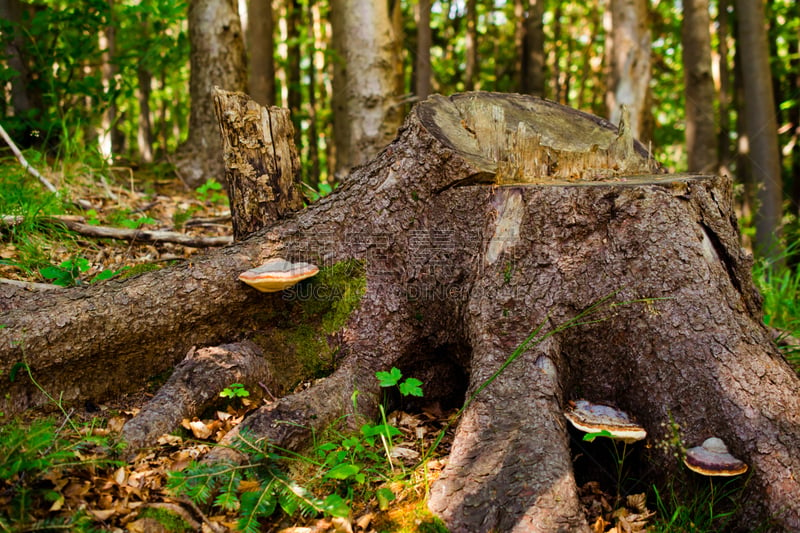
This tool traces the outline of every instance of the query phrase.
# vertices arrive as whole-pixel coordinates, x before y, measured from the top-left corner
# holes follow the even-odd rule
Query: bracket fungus
[[[262,265],[246,271],[238,276],[240,280],[262,292],[277,292],[290,287],[302,280],[313,276],[319,272],[319,268],[315,265],[301,262],[293,263],[281,258],[272,258]]]
[[[608,432],[610,438],[624,441],[626,443],[631,443],[644,439],[647,434],[645,429],[637,423],[626,413],[611,406],[600,404],[594,404],[585,400],[570,401],[567,410],[563,413],[573,426],[579,430],[588,433]]]
[[[684,460],[685,465],[691,470],[697,473],[708,476],[734,476],[742,474],[746,472],[748,468],[747,464],[736,458],[730,454],[724,442],[720,438],[712,437],[705,440],[701,446],[694,447],[687,450]]]

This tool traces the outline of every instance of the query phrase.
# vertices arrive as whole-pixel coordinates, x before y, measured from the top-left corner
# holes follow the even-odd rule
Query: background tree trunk
[[[390,142],[402,122],[402,108],[397,105],[398,94],[396,90],[395,69],[398,59],[395,55],[397,50],[386,0],[333,0],[331,16],[333,48],[341,59],[334,64],[334,140],[336,147],[336,175],[341,176],[354,166],[363,164],[369,160]]]
[[[607,16],[606,51],[609,70],[606,104],[608,115],[613,123],[618,123],[621,115],[621,106],[626,106],[630,113],[631,120],[630,124],[634,137],[646,142],[652,139],[652,120],[650,106],[649,85],[651,77],[651,38],[649,26],[649,13],[648,0],[610,0],[610,17]]]
[[[477,0],[467,0],[466,5],[465,57],[464,86],[466,90],[471,91],[477,88],[476,84],[478,81],[478,31],[477,26],[478,22],[477,5]]]
[[[246,33],[249,62],[249,93],[252,98],[262,105],[266,106],[275,105],[274,43],[273,30],[273,13],[271,0],[249,0],[248,7],[248,21]]]
[[[430,21],[431,0],[419,0],[417,7],[417,39],[415,69],[414,73],[416,90],[415,91],[417,98],[421,101],[427,98],[432,92],[431,48],[432,42],[432,32]]]
[[[715,92],[711,69],[711,50],[709,5],[707,0],[685,0],[683,7],[682,34],[685,92],[686,139],[688,155],[688,171],[693,172],[715,172],[718,166],[717,143],[714,106]]]
[[[191,109],[188,139],[179,147],[176,157],[176,165],[181,176],[190,187],[197,187],[212,177],[222,182],[224,175],[221,139],[214,113],[212,91],[215,86],[231,91],[245,91],[247,86],[246,63],[243,38],[236,0],[190,0],[188,14],[191,55],[191,76],[190,81]]]
[[[758,205],[755,213],[756,225],[755,247],[758,252],[776,261],[781,259],[783,246],[780,241],[782,229],[782,182],[777,133],[776,113],[770,68],[763,1],[737,0],[735,4],[737,20],[737,54],[741,59],[743,91],[744,116],[746,135],[745,161],[753,180]]]
[[[523,32],[521,55],[521,80],[520,93],[543,97],[545,83],[544,28],[543,24],[544,0],[529,0],[525,6],[525,14],[522,22]]]
[[[770,520],[776,529],[795,530],[800,527],[800,482],[785,472],[800,469],[800,380],[779,354],[760,318],[760,299],[751,281],[751,258],[739,247],[730,181],[724,177],[662,174],[641,145],[603,120],[540,99],[488,93],[469,93],[448,98],[432,97],[415,108],[395,142],[328,197],[233,246],[169,270],[32,299],[25,306],[7,313],[0,334],[0,370],[6,375],[23,357],[46,387],[63,386],[66,399],[113,393],[142,378],[142,366],[153,372],[188,343],[207,344],[235,330],[245,337],[275,326],[275,316],[294,316],[281,306],[303,294],[258,295],[235,280],[236,273],[276,255],[323,264],[352,259],[365,261],[366,290],[343,332],[338,370],[317,386],[258,409],[242,425],[279,446],[303,446],[312,428],[324,427],[352,409],[350,395],[358,388],[358,413],[373,414],[380,398],[373,372],[394,366],[424,381],[427,398],[465,406],[447,466],[432,487],[430,505],[453,531],[589,531],[578,501],[569,430],[561,414],[567,401],[580,398],[614,403],[639,419],[651,439],[634,468],[643,478],[681,468],[670,451],[654,445],[671,437],[664,424],[679,423],[688,446],[717,435],[752,469],[738,510],[740,523],[757,524]],[[9,413],[41,399],[28,383],[14,383],[0,408]]]

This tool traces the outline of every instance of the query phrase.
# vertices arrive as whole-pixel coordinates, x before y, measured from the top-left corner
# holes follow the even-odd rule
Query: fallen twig
[[[53,290],[62,289],[63,287],[51,284],[40,283],[23,281],[4,278],[0,278],[0,284],[4,284],[22,288],[28,290],[40,291],[41,290]]]
[[[177,232],[161,230],[146,230],[89,225],[85,223],[81,217],[64,215],[41,216],[38,220],[43,223],[63,225],[69,229],[87,236],[144,242],[168,242],[190,247],[199,248],[229,245],[233,240],[231,236],[206,237],[189,235]],[[0,216],[0,225],[11,226],[21,224],[24,220],[24,216]]]
[[[0,125],[0,136],[2,136],[25,170],[37,178],[48,190],[57,195],[58,195],[58,191],[54,185],[29,164],[1,124]]]

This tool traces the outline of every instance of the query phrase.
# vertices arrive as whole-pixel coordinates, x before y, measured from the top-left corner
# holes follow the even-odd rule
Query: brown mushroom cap
[[[574,427],[587,433],[595,433],[606,431],[611,434],[610,438],[622,440],[629,443],[644,439],[646,435],[646,430],[638,424],[626,413],[609,405],[594,404],[585,400],[570,401],[564,414]]]
[[[317,274],[319,269],[316,265],[305,263],[293,263],[280,258],[273,258],[260,266],[240,274],[239,279],[244,282],[262,292],[276,292],[292,286],[302,280]]]
[[[748,468],[747,464],[741,461],[730,454],[724,442],[720,438],[713,437],[705,440],[701,446],[691,448],[687,450],[684,462],[689,469],[700,474],[710,476],[733,476],[745,473]]]

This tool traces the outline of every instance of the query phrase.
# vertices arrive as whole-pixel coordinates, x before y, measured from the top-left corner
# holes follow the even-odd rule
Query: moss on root
[[[321,269],[317,275],[282,292],[282,305],[272,307],[270,312],[260,317],[265,327],[254,336],[254,341],[261,346],[272,367],[281,371],[274,376],[270,387],[273,394],[282,395],[288,392],[300,381],[327,376],[333,370],[338,344],[337,332],[346,324],[349,317],[358,306],[366,288],[366,279],[363,261],[344,261]]]

